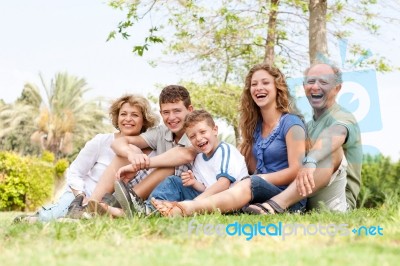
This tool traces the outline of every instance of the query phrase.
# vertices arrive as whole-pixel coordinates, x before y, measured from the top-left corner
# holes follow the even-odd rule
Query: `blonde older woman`
[[[126,136],[136,136],[150,128],[158,125],[159,121],[158,116],[153,112],[147,99],[138,95],[129,94],[114,100],[109,109],[109,113],[113,126],[119,131],[114,133],[99,134],[89,141],[86,144],[67,170],[66,174],[67,186],[65,191],[60,198],[57,203],[49,206],[43,206],[35,215],[17,217],[14,222],[23,221],[31,222],[40,221],[47,221],[65,216],[71,203],[74,199],[79,200],[81,204],[86,202],[92,193],[100,177],[115,155],[110,146],[115,139]]]

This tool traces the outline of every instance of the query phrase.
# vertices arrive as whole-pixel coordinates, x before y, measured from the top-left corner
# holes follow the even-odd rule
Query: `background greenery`
[[[65,180],[63,175],[69,164],[66,159],[61,159],[56,161],[53,154],[45,151],[40,158],[32,156],[20,156],[16,153],[0,151],[0,211],[9,210],[21,210],[32,211],[52,199],[56,188]]]

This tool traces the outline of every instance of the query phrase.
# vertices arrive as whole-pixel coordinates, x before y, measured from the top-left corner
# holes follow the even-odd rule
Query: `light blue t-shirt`
[[[297,115],[291,114],[283,114],[280,119],[278,124],[269,135],[265,138],[262,137],[262,122],[261,120],[257,123],[254,135],[253,155],[255,156],[257,162],[255,174],[266,174],[279,171],[289,167],[286,141],[285,137],[290,128],[295,125],[300,125],[305,131],[305,126],[302,120]]]

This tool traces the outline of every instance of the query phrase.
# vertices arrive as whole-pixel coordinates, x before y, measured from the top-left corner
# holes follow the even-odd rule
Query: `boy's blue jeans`
[[[150,195],[148,199],[145,203],[152,211],[154,208],[149,200],[154,197],[156,199],[171,201],[177,201],[192,200],[202,193],[198,191],[191,186],[183,186],[181,178],[173,175],[168,177],[157,186]]]

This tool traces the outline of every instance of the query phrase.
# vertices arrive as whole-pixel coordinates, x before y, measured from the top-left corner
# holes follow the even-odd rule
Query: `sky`
[[[177,84],[181,78],[185,78],[177,68],[171,65],[150,66],[147,61],[150,58],[136,56],[131,52],[134,42],[133,40],[126,41],[119,38],[106,42],[107,36],[124,17],[124,13],[108,6],[104,0],[14,0],[0,2],[0,96],[6,103],[12,103],[20,94],[26,81],[40,84],[39,73],[41,73],[46,81],[50,81],[56,73],[65,71],[72,75],[85,78],[91,90],[86,97],[100,96],[111,99],[126,93],[139,93],[145,95],[155,90],[157,84]],[[400,72],[393,72],[388,74],[376,74],[372,80],[356,73],[347,73],[348,79],[342,90],[343,95],[339,100],[358,107],[353,110],[360,122],[367,121],[362,127],[362,139],[366,151],[377,151],[398,161],[400,154],[400,146],[397,138],[399,130],[400,100]],[[378,51],[391,59],[393,64],[400,66],[400,28],[392,24],[385,32],[377,46],[375,40],[362,40],[374,51]],[[154,47],[150,52],[153,57],[161,52]],[[299,89],[299,97],[303,93]],[[138,32],[144,31],[145,27]]]

